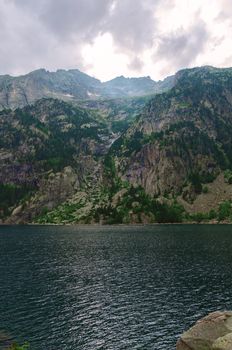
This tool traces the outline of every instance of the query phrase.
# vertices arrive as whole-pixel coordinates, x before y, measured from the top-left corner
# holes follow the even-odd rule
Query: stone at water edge
[[[182,335],[180,339],[178,340],[176,349],[179,350],[232,350],[232,312],[227,311],[223,312],[218,311],[212,313],[198,321],[195,325]]]

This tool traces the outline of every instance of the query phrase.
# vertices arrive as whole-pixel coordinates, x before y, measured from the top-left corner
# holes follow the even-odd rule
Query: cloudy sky
[[[156,80],[164,78],[182,68],[203,65],[212,65],[222,67],[232,66],[232,0],[227,0],[0,0],[0,74],[8,73],[14,75],[22,74],[42,67],[52,71],[61,68],[77,68],[104,81],[119,75],[132,76],[145,76],[149,75]]]

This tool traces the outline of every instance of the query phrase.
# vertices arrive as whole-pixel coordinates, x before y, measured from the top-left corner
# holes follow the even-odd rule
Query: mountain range
[[[70,70],[58,70],[55,72],[50,72],[43,69],[39,69],[23,76],[15,77],[8,75],[0,76],[0,109],[10,108],[14,109],[20,107],[33,103],[39,99],[44,98],[54,98],[61,99],[68,102],[73,102],[85,99],[114,98],[118,98],[151,94],[164,91],[170,88],[174,83],[174,77],[169,77],[163,81],[154,82],[150,77],[134,78],[126,78],[122,76],[104,83],[76,69]]]
[[[41,69],[20,77],[0,76],[0,166],[0,218],[2,223],[35,223],[40,224],[119,223],[188,222],[230,222],[232,218],[231,200],[232,196],[232,68],[222,69],[207,66],[182,70],[162,81],[156,82],[149,77],[137,78],[128,78],[120,77],[104,83],[77,70],[51,72]]]

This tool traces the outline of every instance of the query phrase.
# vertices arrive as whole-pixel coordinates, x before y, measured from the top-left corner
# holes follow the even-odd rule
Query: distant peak
[[[40,68],[40,69],[35,70],[25,75],[28,76],[34,76],[38,77],[43,76],[50,73],[48,72],[50,71],[46,71],[44,68]]]
[[[150,76],[136,77],[126,77],[122,75],[117,77],[116,77],[109,81],[120,81],[124,80],[128,81],[139,80],[152,80]]]
[[[122,76],[119,76],[111,80],[117,80],[115,79],[120,80],[124,79],[122,80],[127,79],[125,76],[121,75]]]
[[[38,68],[40,69],[37,69],[29,73],[29,74],[40,73],[44,73],[49,72],[45,70],[47,69],[42,68]]]

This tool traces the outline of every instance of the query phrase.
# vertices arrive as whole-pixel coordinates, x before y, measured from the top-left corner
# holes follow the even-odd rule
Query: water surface
[[[32,350],[131,350],[135,349],[146,350],[174,350],[176,341],[179,335],[203,315],[216,310],[232,309],[232,226],[186,225],[156,225],[158,226],[70,227],[0,227],[0,330],[4,330],[19,342],[26,340],[30,342]]]

